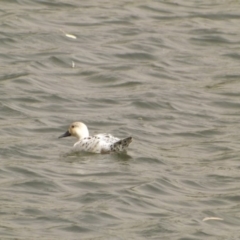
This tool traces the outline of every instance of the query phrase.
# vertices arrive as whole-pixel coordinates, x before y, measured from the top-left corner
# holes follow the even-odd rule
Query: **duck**
[[[77,138],[77,142],[73,145],[73,149],[77,151],[81,151],[88,152],[105,154],[110,153],[114,153],[114,152],[118,153],[126,151],[129,145],[132,141],[132,137],[131,136],[126,138],[121,139],[113,136],[111,134],[107,134],[103,133],[94,135],[93,136],[89,136],[89,132],[87,126],[82,122],[73,122],[65,133],[58,137],[58,138],[62,138],[72,136]]]

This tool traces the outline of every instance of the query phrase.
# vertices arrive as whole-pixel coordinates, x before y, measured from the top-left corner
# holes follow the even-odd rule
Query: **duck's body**
[[[128,145],[132,142],[132,137],[129,137],[124,139],[120,139],[115,137],[110,134],[98,134],[93,136],[89,136],[89,133],[87,127],[84,123],[79,122],[75,122],[70,125],[70,126],[67,132],[59,137],[60,138],[70,136],[74,136],[78,138],[78,140],[74,145],[74,150],[79,151],[91,152],[96,153],[106,153],[117,152],[121,152],[127,149]]]

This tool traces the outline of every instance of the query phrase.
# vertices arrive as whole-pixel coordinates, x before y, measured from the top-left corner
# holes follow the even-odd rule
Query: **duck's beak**
[[[65,133],[58,137],[59,138],[61,138],[71,136],[70,132],[68,131],[65,132]]]

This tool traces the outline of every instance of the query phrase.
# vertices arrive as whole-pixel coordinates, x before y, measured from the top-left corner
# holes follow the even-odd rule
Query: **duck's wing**
[[[111,147],[110,146],[112,152],[121,152],[126,150],[129,145],[132,141],[132,137],[128,137],[123,139],[122,139],[112,144]]]
[[[132,141],[132,137],[129,137],[122,139],[117,138],[109,134],[99,134],[94,136],[97,137],[101,139],[102,140],[101,143],[102,143],[101,147],[101,153],[119,152],[125,151],[129,145]]]
[[[79,151],[83,151],[97,153],[107,153],[111,152],[111,145],[115,144],[114,143],[119,141],[121,139],[112,136],[111,134],[96,134],[98,135],[91,136],[84,138],[78,142],[74,144],[74,150]]]
[[[106,143],[108,144],[112,144],[120,140],[119,138],[115,137],[110,134],[102,133],[103,134],[99,134],[92,136],[94,137],[101,140],[101,141]]]

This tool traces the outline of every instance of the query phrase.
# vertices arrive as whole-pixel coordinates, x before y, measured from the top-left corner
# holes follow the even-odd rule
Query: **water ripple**
[[[240,221],[237,213],[239,198],[239,84],[239,10],[237,2],[220,2],[172,1],[164,2],[150,1],[146,2],[114,1],[30,1],[3,1],[0,14],[2,20],[0,38],[1,47],[0,102],[1,115],[0,132],[1,136],[0,199],[2,220],[0,230],[1,239],[13,238],[24,239],[80,239],[115,239],[150,239],[169,238],[174,240],[193,239],[238,239]],[[84,121],[88,126],[91,134],[106,132],[121,137],[132,135],[134,140],[126,154],[113,154],[107,155],[79,153],[72,152],[73,138],[57,139],[72,121]]]

